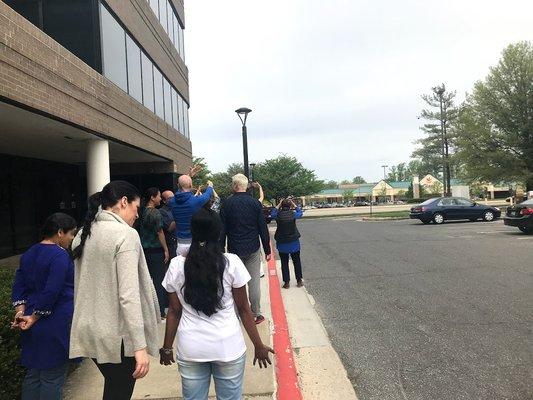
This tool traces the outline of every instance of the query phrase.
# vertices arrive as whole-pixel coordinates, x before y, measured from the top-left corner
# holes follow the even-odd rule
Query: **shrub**
[[[15,269],[0,268],[0,382],[3,382],[0,386],[0,400],[8,400],[19,399],[22,380],[25,373],[24,369],[18,365],[20,353],[19,344],[19,332],[10,329],[10,326],[14,312],[11,302],[11,292]]]

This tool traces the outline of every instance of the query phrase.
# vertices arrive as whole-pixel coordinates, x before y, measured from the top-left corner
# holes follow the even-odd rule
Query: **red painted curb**
[[[274,326],[274,335],[273,339],[276,361],[277,400],[302,400],[302,395],[299,386],[292,348],[290,341],[287,321],[281,293],[280,284],[277,274],[274,252],[271,243],[271,251],[272,257],[268,263],[269,289],[271,309]]]

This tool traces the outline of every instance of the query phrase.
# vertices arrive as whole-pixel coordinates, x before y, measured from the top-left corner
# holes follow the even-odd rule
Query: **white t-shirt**
[[[237,255],[226,253],[225,256],[228,261],[223,276],[223,284],[224,292],[221,302],[222,308],[209,317],[203,313],[197,311],[184,301],[182,288],[185,281],[184,268],[185,258],[181,256],[174,257],[171,262],[162,284],[168,292],[177,294],[183,308],[182,314],[177,333],[177,352],[178,358],[186,361],[205,362],[215,361],[226,362],[238,359],[246,352],[246,346],[238,318],[235,310],[232,289],[243,287],[251,278],[249,273],[240,259]]]

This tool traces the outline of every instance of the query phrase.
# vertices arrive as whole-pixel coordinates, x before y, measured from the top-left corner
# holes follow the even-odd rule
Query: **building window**
[[[181,56],[182,60],[185,61],[184,39],[184,31],[180,24],[178,22],[179,27],[178,31],[179,35],[179,47],[178,51]]]
[[[175,129],[179,131],[179,122],[178,124],[179,118],[179,112],[178,107],[179,105],[178,100],[178,96],[179,96],[174,88],[172,88],[172,102],[173,120],[173,124],[172,124],[174,128]]]
[[[141,55],[142,61],[142,73],[143,95],[143,104],[149,109],[153,112],[155,111],[154,102],[154,95],[153,66],[151,61],[142,51]]]
[[[171,40],[183,61],[185,60],[184,51],[184,44],[183,37],[184,35],[183,28],[170,0],[148,0],[151,8]]]
[[[180,48],[179,47],[178,36],[178,23],[179,25],[177,18],[173,12],[172,17],[172,28],[173,26],[172,32],[171,39],[176,49]]]
[[[170,38],[172,39],[173,33],[173,20],[174,14],[173,9],[169,1],[167,0],[166,0],[167,4],[167,21],[163,22],[167,25],[167,32]]]
[[[128,89],[127,84],[127,70],[126,59],[125,32],[106,8],[102,4],[100,5],[101,15],[102,44],[103,62],[103,74],[126,92]]]
[[[171,86],[165,78],[163,83],[164,87],[164,99],[165,117],[165,121],[170,125],[172,125],[172,111],[171,90]]]
[[[159,17],[159,7],[158,0],[149,0],[150,6],[157,17]]]
[[[128,84],[128,91],[131,96],[141,103],[143,102],[142,80],[141,69],[141,53],[140,49],[134,41],[127,34],[126,39],[127,58]]]
[[[189,123],[188,110],[188,106],[186,102],[184,101],[183,100],[184,108],[184,130],[183,134],[188,138],[189,138]]]
[[[161,73],[158,69],[154,67],[153,69],[154,79],[154,85],[155,107],[155,112],[161,119],[165,120],[164,110],[163,87],[163,78]]]
[[[179,96],[179,120],[179,132],[182,134],[184,134],[184,102],[181,96]]]
[[[103,74],[109,79],[153,112],[159,117],[179,131],[184,136],[188,135],[188,126],[187,105],[181,96],[143,50],[124,29],[105,6],[100,2],[101,20],[102,54]],[[163,3],[167,4],[167,0],[161,0],[158,5]],[[171,32],[174,31],[171,21]],[[151,6],[155,6],[155,2],[151,2]],[[175,19],[179,28],[179,21]],[[173,10],[169,5],[168,10]],[[168,17],[172,21],[172,17]]]
[[[168,29],[167,14],[168,10],[167,9],[167,4],[166,0],[159,0],[159,20],[165,31],[166,32],[168,33]]]

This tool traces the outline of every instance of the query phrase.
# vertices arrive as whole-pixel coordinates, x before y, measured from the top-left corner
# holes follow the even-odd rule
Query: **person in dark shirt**
[[[163,229],[165,236],[165,238],[169,252],[170,259],[176,257],[176,251],[177,241],[175,233],[176,228],[176,224],[169,204],[174,197],[174,193],[169,190],[165,190],[161,195],[163,204],[159,210],[161,214],[163,221]]]
[[[247,192],[249,182],[246,176],[242,174],[237,174],[232,179],[233,194],[222,204],[220,215],[223,225],[221,236],[222,249],[226,247],[226,237],[227,239],[227,252],[237,254],[245,265],[252,279],[248,282],[251,306],[257,324],[265,320],[261,313],[260,304],[261,290],[260,292],[261,242],[267,261],[271,258],[270,240],[267,225],[262,210],[262,205]]]
[[[151,278],[155,287],[160,307],[161,317],[165,319],[165,309],[167,306],[167,296],[161,284],[166,272],[167,263],[170,260],[169,253],[163,229],[163,219],[161,213],[157,208],[161,202],[161,195],[158,188],[152,187],[146,190],[144,199],[145,206],[139,219],[139,230],[140,238]]]
[[[12,328],[21,330],[21,365],[28,369],[22,385],[22,399],[60,399],[63,385],[67,374],[69,357],[69,338],[73,312],[74,280],[74,266],[68,250],[75,235],[76,222],[71,216],[61,213],[56,213],[48,217],[42,229],[43,240],[29,248],[22,256],[12,289],[12,301],[15,308],[15,315]]]
[[[286,289],[290,288],[289,256],[292,258],[298,287],[303,287],[303,282],[302,269],[300,255],[300,234],[296,225],[296,220],[303,216],[302,209],[295,204],[291,197],[280,201],[277,207],[271,211],[272,218],[276,220],[277,228],[274,237],[276,241],[276,246],[281,260],[282,274],[284,283],[282,287]]]

